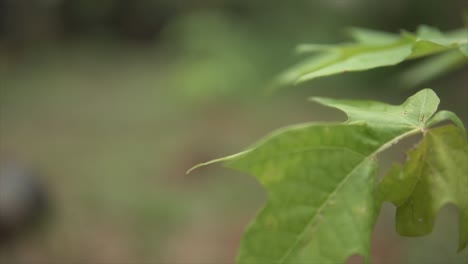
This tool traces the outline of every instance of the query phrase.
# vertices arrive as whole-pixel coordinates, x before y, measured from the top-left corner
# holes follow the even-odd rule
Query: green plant
[[[440,57],[434,57],[424,61],[412,69],[412,73],[421,68],[425,69],[428,73],[423,72],[413,78],[423,78],[428,79],[447,69],[468,63],[468,29],[464,28],[445,33],[427,26],[420,26],[415,34],[404,31],[399,35],[359,28],[351,28],[348,32],[354,42],[335,45],[326,45],[306,44],[298,46],[297,51],[302,54],[313,54],[278,77],[278,83],[282,85],[301,82],[327,76],[350,72],[367,70],[379,67],[396,65],[406,60],[411,60],[441,53]],[[427,68],[435,63],[445,66],[428,71]],[[417,83],[409,75],[410,82]],[[429,72],[432,76],[427,76]]]
[[[246,231],[237,258],[238,263],[344,263],[351,255],[359,254],[369,261],[371,235],[383,202],[391,202],[397,207],[396,229],[403,236],[421,236],[431,232],[439,209],[450,202],[459,208],[459,252],[468,245],[468,142],[462,121],[451,111],[437,111],[439,99],[435,92],[425,88],[409,98],[402,105],[392,105],[372,101],[340,100],[313,97],[312,101],[344,111],[349,119],[344,123],[308,123],[280,129],[246,150],[237,154],[198,165],[194,168],[217,162],[223,162],[226,166],[254,175],[267,191],[269,201]],[[443,52],[457,52],[465,61],[468,56],[466,35],[462,39],[460,32],[445,35],[434,29],[422,27],[417,34],[403,33],[401,37],[372,31],[360,30],[352,31],[357,44],[330,46],[308,45],[300,48],[324,53],[290,70],[280,77],[280,82],[287,83],[306,80],[347,71],[356,71],[397,64],[407,59]],[[422,141],[407,154],[407,160],[402,164],[394,165],[388,174],[380,182],[376,180],[379,165],[377,155],[402,140],[417,134],[422,135]]]

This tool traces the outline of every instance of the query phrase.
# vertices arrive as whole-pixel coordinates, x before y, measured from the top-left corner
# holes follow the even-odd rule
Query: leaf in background
[[[460,118],[454,113],[450,111],[445,110],[441,110],[431,117],[428,121],[426,125],[428,127],[432,126],[444,121],[450,121],[457,126],[460,130],[465,136],[466,138],[466,130]]]
[[[468,37],[468,29],[464,28],[452,31],[453,32],[444,33],[436,28],[430,27],[426,25],[420,25],[417,30],[416,35],[420,40],[424,40],[432,42],[443,46],[447,46],[455,44],[460,44],[467,41]]]
[[[354,27],[347,30],[347,31],[351,38],[357,42],[367,44],[374,44],[381,45],[390,44],[395,42],[399,40],[399,35],[391,33],[374,30],[359,28]]]
[[[371,46],[359,44],[357,45],[346,45],[337,50],[340,52],[340,57],[321,66],[316,69],[312,69],[302,75],[295,81],[302,82],[320,77],[349,72],[366,70],[378,67],[396,65],[411,55],[411,47],[410,42],[406,40],[403,40],[394,44],[382,46]]]
[[[397,207],[396,220],[397,230],[401,235],[410,236],[419,236],[428,234],[432,231],[437,214],[443,206],[450,203],[458,206],[460,215],[459,220],[460,229],[459,246],[459,251],[463,250],[468,244],[468,144],[465,136],[460,129],[452,125],[431,129],[417,148],[409,153],[409,160],[403,165],[395,165],[379,186],[382,201],[392,201]]]
[[[355,28],[350,30],[350,35],[357,42],[350,44],[326,45],[301,45],[299,50],[313,52],[318,52],[322,54],[333,54],[328,59],[314,60],[307,59],[297,67],[293,67],[284,73],[278,82],[279,85],[292,84],[326,76],[348,72],[361,71],[386,66],[396,65],[406,60],[422,57],[446,51],[457,50],[468,57],[468,32],[464,29],[446,33],[443,33],[436,29],[426,26],[420,26],[415,34],[404,32],[398,36],[393,34],[371,30],[359,29]],[[468,60],[468,58],[462,58],[464,60]]]
[[[331,61],[338,59],[340,55],[338,51],[332,49],[331,51],[313,55],[307,59],[296,65],[291,68],[291,69],[284,72],[277,77],[275,81],[275,85],[273,85],[273,89],[278,86],[284,86],[296,82],[298,78],[308,72],[312,69],[318,68],[325,64],[329,63]]]
[[[439,77],[449,72],[466,65],[468,61],[464,55],[458,50],[453,50],[424,60],[404,71],[400,78],[406,87],[415,87],[424,83],[430,81]]]
[[[255,220],[248,228],[242,241],[238,256],[238,263],[332,263],[345,262],[350,255],[359,254],[369,260],[370,238],[380,205],[376,198],[374,181],[377,170],[376,155],[400,139],[413,134],[421,132],[423,123],[436,111],[439,100],[432,90],[426,89],[409,98],[406,102],[399,106],[392,106],[383,103],[320,99],[321,103],[341,109],[347,113],[351,121],[344,124],[308,124],[286,128],[278,131],[244,152],[199,165],[200,166],[222,161],[229,167],[254,175],[265,188],[268,195],[268,202]],[[379,115],[391,115],[404,112],[408,114],[395,116],[400,122],[386,124],[375,117]]]
[[[467,58],[468,56],[468,44],[462,44],[464,45],[460,45],[460,50]]]

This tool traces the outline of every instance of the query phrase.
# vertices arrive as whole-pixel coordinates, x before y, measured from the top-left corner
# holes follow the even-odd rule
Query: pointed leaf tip
[[[245,154],[250,151],[249,149],[235,154],[220,158],[209,161],[208,162],[200,163],[194,166],[188,170],[187,169],[186,174],[190,174],[193,171],[201,167],[207,166],[215,163],[224,162],[235,159]]]

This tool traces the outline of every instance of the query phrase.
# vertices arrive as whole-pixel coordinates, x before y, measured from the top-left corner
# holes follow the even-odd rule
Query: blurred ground
[[[307,103],[306,96],[313,95],[377,99],[397,104],[415,91],[394,86],[391,77],[394,71],[389,69],[314,82],[294,89],[278,91],[272,95],[265,95],[262,90],[276,73],[290,64],[294,57],[290,51],[295,43],[303,41],[333,41],[340,38],[340,29],[350,24],[353,17],[363,26],[379,20],[370,13],[368,19],[356,18],[358,7],[365,3],[343,7],[345,1],[334,1],[337,7],[329,7],[320,19],[307,16],[307,10],[296,16],[300,6],[278,4],[268,8],[240,4],[243,18],[235,16],[219,7],[182,15],[176,15],[158,31],[159,39],[142,40],[129,37],[123,40],[111,35],[85,34],[34,43],[4,37],[0,50],[0,153],[18,158],[43,172],[43,180],[51,194],[52,210],[43,228],[0,250],[0,262],[49,263],[232,263],[244,228],[265,201],[264,193],[252,177],[215,166],[203,168],[186,176],[185,171],[195,164],[238,151],[275,128],[304,121],[343,120],[343,114]],[[468,263],[468,251],[456,255],[456,210],[446,207],[432,235],[422,238],[400,238],[394,231],[392,208],[388,206],[380,219],[374,239],[373,255],[376,263]],[[444,109],[453,110],[468,122],[466,69],[462,69],[430,84],[441,96]],[[444,28],[462,26],[445,9],[452,10],[460,4],[456,1],[443,7],[435,6],[443,15],[437,19],[433,18],[432,7],[418,14],[406,28],[413,29],[416,24],[427,23]],[[289,14],[278,18],[274,25],[284,24],[283,28],[271,28],[266,22],[282,12]],[[392,20],[382,23],[382,28],[392,29],[406,26]],[[401,1],[396,1],[395,12],[418,6],[420,2],[401,7]],[[293,26],[320,20],[320,25],[298,27]],[[343,21],[331,19],[345,13]]]
[[[224,170],[209,168],[186,176],[185,171],[197,163],[235,151],[278,126],[305,119],[306,111],[299,105],[288,102],[272,104],[265,99],[261,102],[238,102],[220,101],[196,105],[179,102],[164,89],[165,81],[164,60],[160,60],[157,54],[147,49],[136,54],[125,54],[125,50],[91,50],[79,47],[35,55],[30,60],[21,62],[17,68],[10,68],[7,76],[3,75],[1,80],[9,89],[2,89],[1,103],[2,109],[2,151],[39,166],[46,176],[45,180],[53,192],[54,210],[51,224],[43,234],[17,249],[21,259],[40,261],[54,260],[131,261],[177,260],[195,262],[225,262],[232,259],[242,230],[255,211],[261,204],[262,192],[253,179]],[[300,115],[292,119],[280,114],[273,117],[269,112],[279,108],[295,109]],[[259,119],[266,123],[261,126],[255,126]]]

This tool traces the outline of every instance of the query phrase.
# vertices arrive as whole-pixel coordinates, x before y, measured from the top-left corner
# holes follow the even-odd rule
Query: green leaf
[[[382,201],[391,201],[397,206],[396,221],[397,230],[401,235],[410,236],[421,236],[431,232],[438,212],[445,204],[453,204],[458,206],[460,215],[459,220],[460,228],[459,251],[463,250],[468,244],[468,144],[465,136],[460,129],[452,125],[441,127],[429,130],[420,145],[414,150],[410,152],[407,162],[403,165],[396,165],[379,185],[379,189]]]
[[[411,55],[411,44],[407,41],[404,40],[393,45],[379,46],[366,46],[361,44],[357,45],[349,45],[343,46],[338,50],[340,55],[337,59],[316,66],[300,76],[296,81],[301,82],[317,78],[336,74],[357,71],[362,71],[378,67],[396,65]]]
[[[446,51],[457,50],[465,55],[464,60],[468,60],[468,32],[464,29],[446,33],[445,34],[436,29],[425,26],[421,26],[415,34],[403,32],[399,36],[388,33],[362,29],[350,29],[350,35],[356,42],[351,44],[325,45],[301,45],[299,49],[302,51],[315,52],[328,55],[319,60],[308,58],[297,66],[292,68],[284,73],[279,79],[278,84],[282,85],[306,81],[321,77],[348,72],[361,71],[379,67],[395,65],[407,60],[426,56]]]
[[[450,121],[457,126],[460,130],[462,134],[466,137],[466,130],[460,118],[454,113],[450,111],[445,110],[441,110],[431,117],[428,121],[426,125],[429,127],[435,125],[444,121]]]
[[[367,44],[374,44],[381,45],[388,44],[396,42],[399,38],[400,37],[396,34],[385,32],[380,31],[354,27],[354,28],[349,28],[348,33],[351,37],[351,38],[357,42]]]
[[[468,44],[464,44],[460,45],[460,50],[467,58],[468,56]]]
[[[424,60],[405,70],[399,79],[404,83],[406,87],[415,87],[424,83],[430,81],[439,77],[449,72],[464,66],[468,63],[468,61],[465,56],[459,50],[453,50],[455,51],[446,52]]]
[[[269,201],[246,231],[239,250],[237,263],[334,263],[345,262],[350,255],[359,254],[369,259],[370,238],[380,206],[380,200],[375,197],[375,179],[377,170],[376,155],[401,139],[424,130],[426,122],[436,110],[439,100],[432,90],[426,89],[409,98],[406,102],[399,106],[394,106],[381,103],[343,100],[316,99],[323,104],[341,109],[347,113],[350,120],[343,124],[307,124],[290,127],[277,131],[244,152],[199,165],[200,166],[222,161],[229,167],[254,175],[267,191]],[[392,115],[397,121],[392,123],[381,122],[378,116],[391,120]],[[406,115],[393,115],[406,112]]]
[[[371,234],[375,220],[377,205],[373,196],[374,181],[377,165],[373,158],[378,148],[407,131],[403,130],[390,133],[376,133],[365,124],[343,125],[328,125],[312,124],[304,126],[287,129],[267,139],[263,143],[244,154],[226,162],[227,166],[254,175],[266,189],[268,194],[268,203],[247,230],[241,245],[238,256],[238,263],[305,263],[344,262],[350,255],[359,254],[368,258]]]
[[[296,82],[299,78],[301,76],[312,70],[317,69],[323,65],[327,64],[331,61],[338,59],[340,55],[338,51],[330,51],[330,52],[318,54],[311,56],[305,60],[279,75],[275,80],[276,86],[284,86]]]
[[[456,30],[450,32],[444,33],[439,30],[435,28],[430,27],[426,25],[421,25],[417,30],[416,36],[421,40],[429,41],[433,43],[436,43],[443,46],[447,46],[455,44],[466,43],[468,36],[468,28],[463,28]]]
[[[426,122],[436,111],[440,101],[436,94],[430,89],[424,89],[406,100],[403,104],[398,106],[372,101],[342,100],[314,97],[313,100],[324,105],[340,109],[346,113],[349,117],[348,122],[352,122],[364,120],[374,125],[378,125],[387,127],[391,126],[416,127],[424,127]]]

